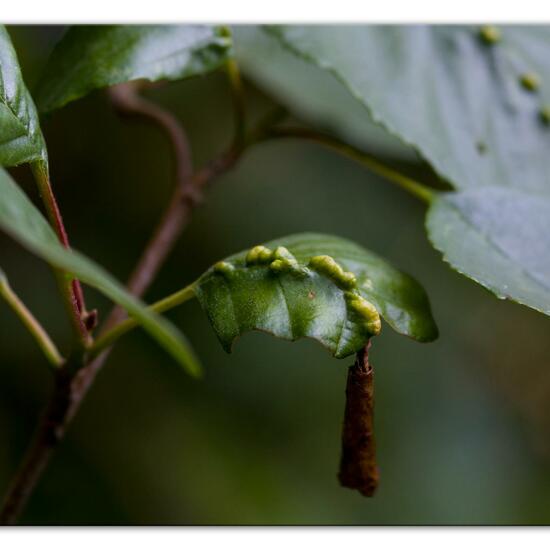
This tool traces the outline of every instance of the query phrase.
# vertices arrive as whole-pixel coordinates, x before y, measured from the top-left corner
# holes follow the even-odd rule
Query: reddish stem
[[[85,303],[82,288],[80,282],[76,279],[67,280],[63,272],[57,270],[58,280],[67,310],[70,316],[75,333],[78,337],[80,344],[85,347],[90,341],[91,337],[89,333],[87,322],[88,313],[86,311]],[[70,249],[70,244],[67,232],[65,228],[62,216],[49,179],[48,170],[46,163],[43,161],[32,164],[32,169],[48,218],[56,233],[60,241],[65,248]]]

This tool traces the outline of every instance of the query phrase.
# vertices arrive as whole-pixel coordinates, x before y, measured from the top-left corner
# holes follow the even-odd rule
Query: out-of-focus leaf
[[[550,27],[501,27],[502,39],[490,46],[479,38],[479,28],[464,26],[366,26],[293,26],[269,27],[270,35],[279,37],[285,45],[301,57],[335,75],[372,114],[376,121],[414,146],[456,188],[502,185],[550,193],[550,129],[540,119],[541,108],[550,101]],[[539,75],[540,87],[535,93],[521,85],[521,77],[531,73]]]
[[[383,155],[404,159],[419,159],[414,150],[373,122],[367,110],[349,91],[343,84],[331,74],[295,56],[279,43],[277,39],[262,30],[258,25],[233,26],[235,54],[244,74],[270,95],[283,104],[293,115],[336,135],[355,145]]]
[[[41,112],[52,111],[97,89],[133,80],[144,79],[155,81],[163,79],[176,80],[212,71],[223,63],[231,51],[231,37],[225,28],[203,25],[78,25],[70,28],[56,46],[48,62],[37,90],[37,103]]]
[[[81,254],[64,248],[45,219],[4,170],[0,169],[0,228],[32,252],[53,265],[69,273],[97,289],[115,302],[122,306],[192,375],[200,374],[200,365],[185,338],[174,326],[165,319],[153,313],[142,303],[130,294],[109,274],[102,268]]]
[[[252,330],[259,330],[290,340],[309,337],[319,341],[336,357],[344,357],[362,348],[371,336],[380,332],[380,315],[397,331],[420,341],[431,341],[438,336],[426,294],[415,280],[399,271],[371,252],[350,241],[328,235],[304,233],[285,237],[231,256],[209,269],[196,283],[196,293],[212,324],[224,348],[230,352],[234,340],[243,333]]]
[[[436,198],[430,207],[427,218],[427,230],[434,247],[442,252],[445,259],[453,268],[478,282],[501,298],[509,298],[549,315],[550,313],[550,196],[530,194],[504,187],[484,187],[455,193],[444,194]]]
[[[0,166],[13,166],[27,162],[46,159],[46,149],[34,103],[24,83],[17,57],[8,33],[4,26],[0,25]]]

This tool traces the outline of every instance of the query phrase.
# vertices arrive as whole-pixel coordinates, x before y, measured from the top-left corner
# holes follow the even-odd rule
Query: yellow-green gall
[[[228,262],[222,261],[220,261],[215,264],[213,268],[216,273],[221,273],[219,274],[227,275],[233,272],[235,269],[234,265]]]
[[[501,31],[496,27],[491,25],[487,25],[480,28],[479,34],[480,38],[487,44],[491,45],[497,43],[501,40],[502,36],[501,35]]]
[[[277,247],[273,253],[273,259],[278,260],[285,260],[296,261],[295,258],[289,251],[286,247],[280,246],[278,247]]]
[[[280,273],[288,271],[289,267],[288,263],[286,261],[279,259],[277,259],[270,263],[270,266],[269,266],[272,271],[276,273]]]
[[[355,288],[357,284],[357,280],[355,275],[351,272],[343,272],[341,276],[339,281],[341,285],[342,286],[346,289],[351,289]]]
[[[276,259],[270,263],[270,268],[273,272],[278,273],[283,273],[302,274],[306,271],[299,266],[298,262],[293,257],[290,259],[288,258]]]
[[[218,27],[218,35],[221,37],[226,38],[230,38],[232,37],[232,33],[230,27],[223,25],[225,26],[222,26]]]
[[[334,274],[339,268],[341,271],[341,267],[337,263],[331,256],[325,255],[321,255],[312,257],[309,262],[310,267],[319,272],[325,274]]]
[[[369,334],[376,335],[380,333],[381,329],[381,320],[378,311],[374,305],[359,295],[350,293],[347,293],[348,306],[364,320],[364,325]]]
[[[539,115],[540,113],[540,118],[543,123],[550,126],[550,105],[544,105],[540,110]]]
[[[312,257],[309,262],[310,267],[319,273],[328,277],[336,284],[340,287],[346,289],[350,289],[355,288],[357,281],[355,275],[350,272],[345,272],[341,266],[330,256],[326,255]]]
[[[520,76],[520,82],[523,88],[529,91],[533,92],[538,90],[540,86],[540,77],[536,73],[530,72],[524,74]]]
[[[259,245],[252,248],[248,253],[246,257],[246,262],[248,265],[269,263],[271,260],[273,255],[272,251],[268,248],[262,245]]]

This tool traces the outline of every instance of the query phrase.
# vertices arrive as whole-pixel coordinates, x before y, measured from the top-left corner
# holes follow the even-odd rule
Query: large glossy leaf
[[[308,337],[315,339],[328,348],[335,357],[344,357],[361,349],[369,338],[380,331],[380,315],[397,331],[420,341],[431,341],[437,337],[437,329],[432,317],[427,297],[420,285],[409,276],[402,273],[371,252],[350,241],[328,235],[304,233],[278,239],[231,256],[209,269],[196,284],[196,293],[212,324],[224,348],[230,352],[234,341],[240,334],[252,330],[259,330],[290,340]]]
[[[467,275],[493,292],[500,298],[511,298],[518,302],[550,315],[550,218],[550,196],[531,194],[503,187],[483,187],[456,193],[445,194],[435,199],[428,212],[427,227],[430,239],[435,247],[443,253],[445,259],[458,271]]]
[[[69,273],[97,289],[115,302],[121,305],[179,362],[193,375],[200,373],[200,366],[184,337],[168,321],[153,313],[141,302],[127,293],[125,289],[110,275],[102,268],[81,254],[64,248],[45,219],[4,170],[0,169],[0,228],[32,252],[55,266]]]
[[[482,39],[479,27],[455,26],[417,26],[271,27],[269,32],[300,57],[330,72],[344,84],[380,124],[412,145],[458,190],[480,190],[487,186],[487,192],[470,192],[437,200],[430,213],[428,223],[431,239],[453,267],[496,293],[548,313],[550,268],[548,264],[538,263],[534,272],[532,260],[540,251],[550,250],[550,230],[540,220],[546,204],[538,195],[550,196],[550,110],[545,110],[550,103],[550,27],[501,27],[501,40]],[[494,222],[497,207],[502,207],[502,219],[516,221],[507,228]],[[501,273],[504,247],[508,274]]]
[[[280,44],[277,38],[263,31],[258,25],[233,26],[235,54],[243,73],[270,95],[283,104],[295,116],[334,134],[359,147],[363,147],[387,156],[417,160],[418,156],[414,150],[373,122],[368,112],[340,81],[331,74],[297,57]]]
[[[7,31],[4,26],[0,25],[0,166],[13,166],[46,158],[46,150],[35,107],[32,99],[24,83],[16,54]]]
[[[229,55],[231,47],[231,38],[225,28],[202,25],[105,25],[96,26],[81,25],[71,27],[56,46],[48,62],[37,91],[37,101],[40,111],[45,112],[53,110],[85,95],[93,90],[128,81],[140,79],[155,81],[163,79],[174,80],[205,73],[219,67]]]

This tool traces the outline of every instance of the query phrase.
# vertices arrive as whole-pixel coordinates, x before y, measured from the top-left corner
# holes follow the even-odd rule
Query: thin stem
[[[434,196],[434,192],[426,186],[406,176],[387,166],[368,153],[366,153],[357,148],[329,135],[306,128],[274,128],[265,134],[264,139],[279,138],[296,138],[308,140],[322,145],[358,162],[368,168],[373,172],[381,176],[390,181],[425,203],[430,204]]]
[[[234,147],[241,147],[245,141],[246,129],[246,111],[245,104],[244,87],[238,65],[234,58],[229,58],[226,63],[226,68],[231,88],[235,117],[235,128]]]
[[[87,314],[82,289],[79,281],[68,277],[62,270],[54,269],[63,300],[70,319],[77,342],[80,348],[86,348],[91,342],[91,336],[86,325]],[[47,166],[43,160],[30,165],[50,222],[57,234],[62,245],[66,248],[70,248],[69,240],[57,202],[50,183]]]
[[[141,296],[152,282],[180,234],[190,211],[200,199],[200,195],[192,179],[192,158],[189,140],[185,131],[174,115],[138,94],[145,84],[138,82],[129,82],[112,87],[109,92],[112,103],[119,112],[123,114],[142,118],[154,124],[166,134],[170,142],[175,168],[175,186],[170,202],[127,283],[128,291],[137,296]],[[127,315],[121,307],[115,307],[107,319],[102,330],[107,331]]]
[[[0,294],[17,315],[24,325],[34,338],[50,364],[55,367],[59,367],[65,362],[57,348],[43,327],[12,289],[7,280],[0,275]]]
[[[101,354],[105,349],[109,347],[122,336],[131,330],[139,326],[139,322],[132,318],[128,318],[120,323],[97,339],[89,350],[90,358],[94,358]],[[150,310],[157,313],[162,313],[180,305],[191,299],[195,296],[194,291],[194,285],[192,284],[179,291],[172,294],[149,306]]]

